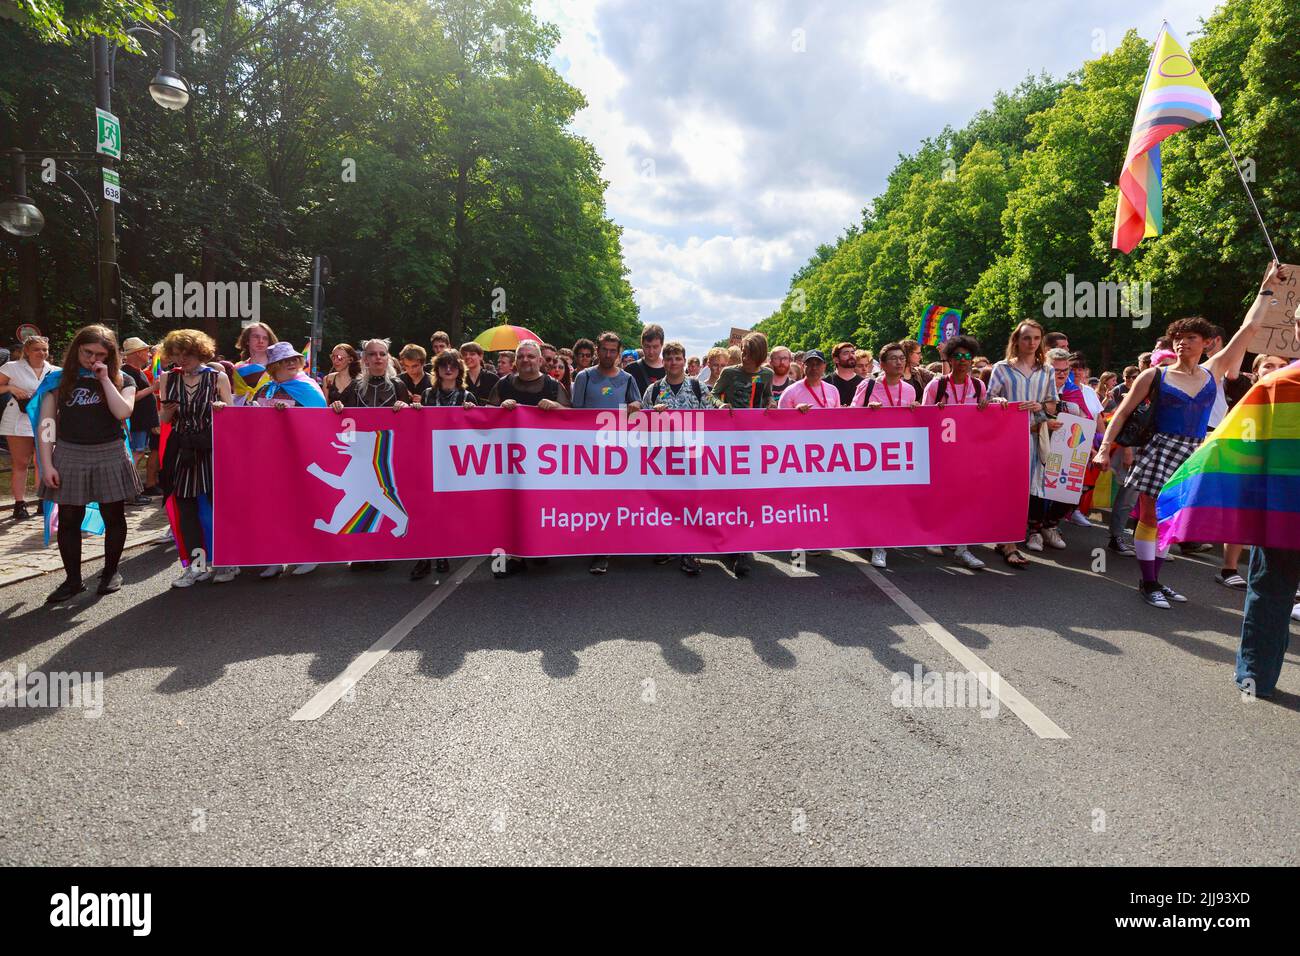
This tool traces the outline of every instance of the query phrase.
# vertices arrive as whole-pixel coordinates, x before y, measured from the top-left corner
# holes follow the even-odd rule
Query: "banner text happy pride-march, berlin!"
[[[831,409],[804,414],[794,411],[614,412],[520,409],[437,408],[328,410],[227,408],[214,415],[214,562],[223,566],[469,556],[504,552],[524,556],[705,553],[1015,541],[1022,534],[1028,493],[1027,414],[1001,408]]]

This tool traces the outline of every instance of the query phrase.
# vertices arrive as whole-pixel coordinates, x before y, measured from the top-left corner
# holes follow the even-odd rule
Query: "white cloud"
[[[658,322],[696,353],[737,326],[748,327],[771,312],[784,296],[790,277],[822,243],[833,242],[881,190],[899,154],[911,152],[946,125],[961,127],[999,91],[1043,70],[1061,78],[1095,55],[1097,42],[1112,50],[1132,27],[1151,40],[1165,17],[1185,35],[1195,33],[1198,17],[1209,15],[1217,0],[1157,0],[1155,7],[1136,11],[1129,0],[874,0],[828,4],[788,0],[534,0],[535,14],[561,28],[554,66],[589,99],[573,123],[575,131],[592,141],[604,160],[609,214],[624,227],[625,256],[644,320]]]

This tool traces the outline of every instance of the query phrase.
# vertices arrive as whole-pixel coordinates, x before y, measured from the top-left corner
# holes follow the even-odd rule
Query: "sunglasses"
[[[969,361],[973,359],[973,354],[966,352],[954,352],[949,357],[949,361]]]

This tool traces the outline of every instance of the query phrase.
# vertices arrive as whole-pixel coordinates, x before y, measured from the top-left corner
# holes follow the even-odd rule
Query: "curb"
[[[133,537],[128,537],[123,549],[124,554],[130,550],[170,539],[170,529],[162,529]],[[62,569],[60,565],[49,569],[35,569],[16,572],[0,577],[0,588],[42,576]],[[101,555],[83,557],[83,564],[89,561],[102,559]]]

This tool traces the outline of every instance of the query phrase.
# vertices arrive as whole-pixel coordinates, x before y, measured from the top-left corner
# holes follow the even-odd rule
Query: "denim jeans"
[[[1123,449],[1118,449],[1111,457],[1112,484],[1114,491],[1113,503],[1109,517],[1109,530],[1112,537],[1122,537],[1132,510],[1135,505],[1138,492],[1134,489],[1125,488],[1124,482],[1129,470],[1124,463]]]
[[[1260,696],[1271,694],[1279,677],[1290,638],[1290,618],[1300,580],[1300,550],[1253,548],[1248,571],[1243,623],[1235,676],[1238,684],[1253,678],[1255,693]]]

